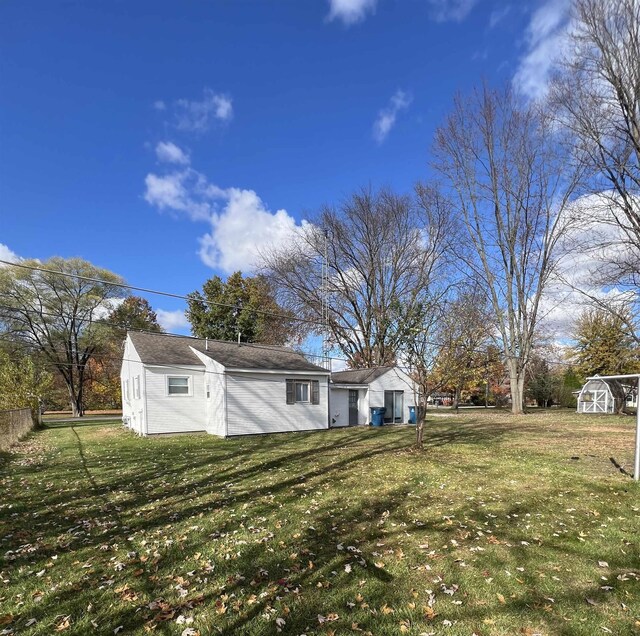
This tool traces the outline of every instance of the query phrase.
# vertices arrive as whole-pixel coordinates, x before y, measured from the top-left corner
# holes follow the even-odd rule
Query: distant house
[[[349,370],[332,373],[330,389],[330,409],[331,425],[338,427],[370,424],[370,408],[385,407],[384,423],[405,423],[409,421],[409,408],[415,406],[416,394],[416,387],[409,375],[396,366],[378,367],[379,368]]]
[[[603,379],[598,376],[594,376],[591,380],[588,380],[577,394],[577,412],[582,413],[616,413],[624,401],[626,406],[635,408],[637,405],[637,392],[636,388],[619,382]]]
[[[328,428],[329,371],[308,362],[303,355],[284,347],[233,343],[157,334],[131,332],[126,337],[121,372],[124,424],[141,435],[202,431],[225,437],[237,435],[324,429]]]

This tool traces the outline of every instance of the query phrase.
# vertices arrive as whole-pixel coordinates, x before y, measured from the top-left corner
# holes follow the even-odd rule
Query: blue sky
[[[285,242],[298,223],[323,204],[338,203],[357,187],[388,185],[407,192],[417,180],[428,178],[429,149],[435,128],[449,109],[455,91],[467,91],[483,79],[496,84],[512,82],[527,99],[543,93],[558,39],[566,25],[567,0],[508,2],[497,0],[381,0],[124,2],[5,0],[0,7],[0,258],[39,258],[80,256],[120,274],[131,284],[181,293],[193,291],[215,272],[224,275],[238,268],[250,271],[260,247]],[[149,297],[170,330],[181,331],[180,301]]]

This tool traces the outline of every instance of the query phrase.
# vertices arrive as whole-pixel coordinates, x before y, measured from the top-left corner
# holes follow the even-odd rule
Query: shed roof
[[[203,366],[202,362],[192,350],[192,348],[209,357],[227,368],[272,371],[289,371],[330,372],[310,362],[301,354],[287,347],[209,340],[199,339],[190,337],[136,332],[129,332],[129,336],[143,363],[165,365],[188,365]]]
[[[332,380],[334,383],[345,384],[369,384],[395,367],[391,366],[386,366],[384,367],[380,367],[349,370],[341,371],[332,373]]]

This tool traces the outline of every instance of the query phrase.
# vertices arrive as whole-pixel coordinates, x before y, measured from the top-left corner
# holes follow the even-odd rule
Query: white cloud
[[[261,252],[272,247],[280,247],[292,241],[301,226],[283,209],[272,212],[266,208],[262,200],[254,191],[235,188],[229,188],[226,204],[221,212],[211,216],[211,232],[203,236],[200,240],[201,245],[199,253],[203,262],[213,268],[218,268],[226,272],[253,270],[258,266]]]
[[[570,25],[569,17],[571,5],[570,0],[548,0],[533,13],[527,29],[526,36],[527,51],[521,59],[513,80],[514,86],[518,92],[530,99],[540,99],[544,97],[548,90],[549,79],[555,63],[559,60],[566,48],[567,42],[567,35]]]
[[[7,261],[13,263],[18,262],[22,259],[5,244],[0,243],[0,260]],[[0,267],[5,266],[4,263],[0,263]]]
[[[154,110],[162,111],[166,110],[166,103],[162,100],[156,100],[153,105]]]
[[[511,7],[508,3],[502,7],[496,8],[491,12],[489,20],[489,28],[493,29],[510,13]]]
[[[453,21],[458,22],[463,21],[471,11],[476,4],[478,0],[427,0],[430,6],[432,18],[437,22]]]
[[[160,309],[156,309],[155,311],[160,325],[165,331],[170,332],[177,330],[184,330],[189,328],[190,324],[183,310],[175,310],[173,311]]]
[[[181,99],[176,102],[176,125],[178,129],[191,132],[202,133],[208,131],[215,122],[229,122],[233,116],[233,108],[232,99],[228,96],[220,93],[216,93],[208,88],[204,88],[202,100],[193,100]]]
[[[227,192],[209,183],[204,175],[190,168],[162,175],[150,173],[146,176],[145,181],[146,188],[144,198],[149,204],[163,210],[185,213],[193,220],[197,221],[209,219],[215,210],[215,200],[226,198]]]
[[[329,0],[330,12],[327,20],[332,21],[338,19],[348,26],[364,20],[367,14],[375,12],[375,9],[377,0]]]
[[[546,289],[540,305],[540,314],[543,327],[557,338],[565,341],[570,339],[575,321],[585,308],[592,304],[590,297],[611,303],[632,299],[628,291],[606,283],[608,279],[607,273],[611,263],[619,263],[635,257],[633,250],[625,239],[624,233],[612,220],[611,201],[612,193],[604,193],[582,196],[565,211],[572,219],[568,230],[559,245],[559,250],[562,255],[555,277]]]
[[[395,124],[399,112],[408,108],[412,100],[411,96],[399,89],[392,97],[387,107],[383,108],[379,113],[373,125],[373,137],[378,143],[382,143],[386,138]]]
[[[172,142],[159,142],[155,149],[156,154],[159,161],[167,163],[171,163],[183,165],[188,165],[190,162],[190,157],[182,149]]]
[[[144,198],[151,205],[162,211],[186,214],[191,220],[207,222],[211,229],[199,239],[200,243],[199,256],[204,264],[228,273],[238,270],[251,271],[257,267],[261,252],[271,247],[279,247],[290,241],[302,226],[283,209],[271,212],[257,194],[251,190],[236,188],[223,189],[209,182],[204,175],[189,167],[162,175],[150,173],[146,176]]]

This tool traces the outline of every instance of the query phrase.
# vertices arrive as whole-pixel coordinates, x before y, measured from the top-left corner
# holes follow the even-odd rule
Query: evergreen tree
[[[193,335],[198,337],[229,341],[237,340],[239,334],[242,341],[247,342],[281,345],[300,338],[304,330],[291,313],[279,306],[268,280],[263,276],[243,277],[242,272],[234,272],[225,282],[218,276],[214,276],[203,284],[202,292],[196,291],[189,295],[187,317],[190,322]]]

